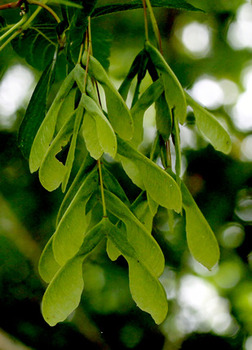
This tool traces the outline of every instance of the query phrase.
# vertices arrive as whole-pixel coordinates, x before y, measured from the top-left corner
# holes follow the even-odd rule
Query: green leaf
[[[104,167],[103,168],[103,181],[106,188],[107,189],[111,192],[113,193],[124,202],[124,203],[129,204],[129,200],[126,195],[123,189],[120,184],[116,178],[109,170]]]
[[[64,100],[58,113],[57,120],[55,128],[55,135],[57,134],[68,119],[72,116],[75,109],[75,102],[77,90],[77,88],[72,88]]]
[[[56,222],[56,226],[58,226],[59,221],[60,221],[66,210],[69,206],[81,185],[85,180],[88,175],[92,170],[96,164],[96,161],[92,158],[90,157],[88,153],[87,154],[77,174],[74,179],[74,180],[66,194],[63,200],[59,209]]]
[[[51,83],[53,79],[53,73],[55,65],[55,61],[52,61],[46,68],[42,74],[37,84],[33,93],[25,114],[19,129],[18,136],[18,144],[22,153],[27,160],[29,157],[33,141],[38,130],[45,116],[46,110],[46,105],[48,93]]]
[[[153,218],[156,213],[158,208],[158,204],[149,198],[151,197],[149,195],[147,201],[146,197],[146,193],[142,192],[138,197],[132,204],[130,209],[139,220],[145,227],[150,234],[152,231]],[[151,200],[151,206],[149,203]]]
[[[156,123],[157,129],[160,134],[165,141],[168,141],[170,137],[172,129],[172,116],[167,104],[164,93],[162,93],[160,97],[156,100],[155,104],[156,114]]]
[[[40,167],[39,172],[39,178],[42,185],[45,188],[49,191],[55,190],[63,181],[66,174],[67,168],[62,162],[57,159],[57,155],[61,152],[64,147],[68,145],[73,132],[74,124],[74,114],[66,122],[61,129],[50,145]]]
[[[121,162],[124,170],[129,177],[135,185],[139,187],[140,189],[145,190],[145,186],[143,180],[143,174],[141,174],[141,172],[137,162],[129,157],[123,156],[120,154],[120,157],[119,154],[120,152],[118,152],[118,158]]]
[[[44,249],[40,257],[39,263],[38,267],[40,275],[43,279],[45,282],[49,283],[60,268],[60,266],[56,261],[54,257],[52,243],[53,239],[53,235],[49,240]]]
[[[93,85],[92,79],[88,74],[86,78],[85,79],[86,73],[86,71],[82,68],[80,64],[77,64],[75,68],[74,77],[78,86],[79,89],[82,94],[86,93],[89,97],[93,99],[98,105],[99,103],[99,101],[97,93]],[[86,79],[86,86],[84,86],[85,82]]]
[[[131,114],[125,102],[119,93],[115,88],[111,82],[106,72],[100,63],[91,55],[89,61],[88,70],[89,74],[95,78],[102,86],[105,92],[106,102],[108,113],[108,117],[115,131],[124,139],[130,140],[133,135],[133,123],[132,119]],[[87,53],[85,52],[82,58],[83,65],[87,65]],[[117,117],[120,116],[120,118]]]
[[[56,28],[57,24],[56,22],[51,20],[51,15],[46,12],[48,11],[41,11],[40,13],[32,23],[29,29],[23,31],[21,35],[12,40],[12,46],[19,56],[24,57],[28,64],[39,70],[44,70],[47,65],[51,62],[54,55],[55,50],[58,45],[58,40]]]
[[[159,98],[163,91],[163,86],[161,81],[157,80],[148,87],[134,105],[131,110],[132,117],[134,122],[134,133],[131,142],[134,146],[137,146],[142,142],[143,138],[143,119],[145,111]]]
[[[54,255],[56,260],[60,265],[64,265],[67,261],[75,255],[79,249],[83,241],[86,231],[88,227],[91,215],[86,213],[86,207],[87,203],[93,192],[97,189],[98,183],[98,175],[95,168],[87,177],[78,190],[70,204],[64,213],[58,225],[54,234],[53,243],[53,247]]]
[[[92,43],[93,55],[101,64],[104,68],[106,70],[108,70],[110,62],[109,61],[110,54],[110,50],[112,43],[112,35],[106,28],[95,25],[93,25],[92,28]]]
[[[83,289],[84,285],[82,274],[82,266],[84,257],[78,256],[69,261],[55,276],[49,285],[43,297],[42,304],[42,313],[45,320],[50,326],[54,326],[59,322],[64,321],[70,313],[78,307]]]
[[[178,120],[176,115],[174,115],[173,122],[173,131],[172,133],[174,142],[176,158],[175,166],[176,176],[176,180],[180,188],[181,182],[180,176],[181,174],[181,157],[180,138],[180,133]]]
[[[91,117],[89,113],[85,113],[82,130],[84,139],[85,141],[86,147],[90,154],[95,160],[99,159],[103,154],[103,150],[99,142],[96,125],[94,118]]]
[[[214,115],[209,112],[195,101],[187,94],[186,95],[188,104],[193,108],[194,113],[196,120],[196,124],[198,128],[203,135],[213,146],[217,150],[227,154],[230,152],[232,146],[230,136],[224,128],[214,116]]]
[[[193,257],[200,263],[206,267],[210,270],[214,265],[218,263],[219,257],[220,256],[219,247],[217,241],[213,232],[205,218],[195,202],[193,198],[183,182],[182,181],[181,191],[182,189],[183,203],[183,207],[185,211],[186,217],[186,227],[187,241],[189,249]]]
[[[137,75],[141,68],[142,60],[143,56],[145,55],[145,51],[143,50],[139,53],[138,53],[133,62],[126,77],[125,78],[120,87],[119,90],[118,90],[124,100],[128,99],[127,98],[130,86],[135,76]]]
[[[123,255],[126,259],[129,265],[129,281],[131,294],[137,305],[139,307],[144,311],[149,312],[157,324],[159,324],[163,322],[167,314],[168,308],[167,300],[165,292],[162,286],[150,265],[148,264],[148,260],[144,259],[139,253],[128,238],[123,231],[110,223],[111,228],[107,232],[108,236],[116,247]],[[153,254],[151,250],[149,254]]]
[[[109,154],[114,159],[117,151],[117,142],[115,134],[113,129],[110,123],[94,100],[85,94],[83,94],[80,103],[86,111],[88,115],[94,119],[97,136],[97,140],[101,150]],[[87,132],[85,132],[85,117],[84,119],[84,139],[86,135],[87,137]],[[93,142],[93,146],[95,146],[94,144]]]
[[[97,7],[94,11],[92,15],[94,17],[96,17],[118,12],[135,9],[142,8],[142,1],[140,0],[136,0],[132,1],[128,1],[123,4],[114,4]],[[173,8],[192,11],[203,11],[182,0],[152,0],[151,3],[152,7],[156,7]]]
[[[139,178],[142,180],[144,187],[140,187],[144,190],[144,189],[151,195],[152,199],[162,206],[166,207],[168,209],[173,209],[178,212],[181,212],[182,203],[181,194],[180,190],[178,186],[171,176],[149,159],[139,152],[133,148],[126,142],[118,138],[118,154],[123,157],[122,164],[127,174],[132,178],[133,182],[135,179],[139,180]],[[127,163],[124,162],[124,158],[125,158],[135,165],[135,168],[138,172],[131,177],[131,173],[128,170]]]
[[[117,250],[116,251],[121,254],[126,258],[130,257],[133,258],[137,259],[137,253],[134,248],[132,244],[129,242],[126,230],[125,230],[124,226],[123,226],[119,228],[118,226],[114,225],[109,221],[107,223],[107,230],[106,232],[109,239]]]
[[[145,266],[135,259],[127,258],[129,266],[129,278],[130,292],[138,307],[147,312],[151,314],[152,317],[157,324],[161,324],[165,319],[168,311],[168,307],[166,295],[164,289],[159,281],[153,275],[149,273]]]
[[[102,218],[102,220],[90,229],[86,234],[83,242],[77,254],[77,256],[85,256],[91,252],[101,241],[104,238],[107,231],[107,226],[108,218]]]
[[[65,166],[66,170],[62,183],[62,192],[65,192],[70,176],[70,175],[75,157],[75,152],[78,134],[79,134],[79,130],[83,119],[84,110],[83,110],[80,105],[77,110],[76,115],[71,142],[69,151],[67,157]]]
[[[39,128],[34,140],[31,150],[29,160],[30,171],[35,172],[39,168],[46,153],[53,138],[54,133],[56,125],[58,113],[65,98],[68,94],[72,88],[74,83],[74,68],[65,79],[61,85],[61,86],[42,123]]]
[[[108,238],[107,241],[106,249],[108,256],[109,257],[111,261],[116,261],[121,254],[121,252],[120,251],[112,241],[112,240]]]
[[[162,252],[159,246],[143,225],[134,215],[130,210],[120,199],[110,192],[105,189],[105,200],[107,205],[107,209],[114,215],[125,223],[127,232],[127,239],[129,243],[134,249],[139,260],[144,261],[149,270],[156,276],[160,276],[163,271],[164,267],[164,257]]]
[[[165,96],[171,114],[175,115],[178,119],[182,125],[185,121],[187,113],[187,107],[185,95],[184,91],[181,85],[176,76],[164,58],[161,54],[153,45],[146,41],[145,46],[146,50],[149,54],[152,62],[155,67],[160,74],[163,81]]]
[[[68,23],[68,27],[66,31],[66,48],[68,59],[71,60],[74,65],[76,65],[78,61],[81,44],[84,42],[85,34],[88,24],[87,17],[91,15],[93,11],[96,4],[97,0],[77,0],[76,3],[82,5],[82,9],[75,9],[71,7],[67,6],[66,9],[66,18]]]
[[[78,254],[68,261],[57,273],[49,285],[44,295],[42,302],[42,313],[45,320],[49,325],[53,326],[60,322],[65,320],[69,314],[77,308],[79,304],[84,285],[83,278],[82,265],[84,260],[101,241],[104,237],[103,226],[104,228],[104,222],[102,221],[91,229],[86,235],[82,246]]]

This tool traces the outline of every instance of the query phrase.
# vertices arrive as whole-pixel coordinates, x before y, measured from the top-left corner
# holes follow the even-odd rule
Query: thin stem
[[[24,1],[25,0],[18,0],[18,1],[5,4],[0,5],[0,10],[9,9],[17,8],[21,6]]]
[[[88,20],[88,25],[87,34],[86,41],[87,39],[86,45],[88,45],[87,56],[86,72],[85,79],[85,85],[86,83],[87,77],[88,67],[90,56],[92,53],[92,45],[91,26],[91,19],[89,15]],[[105,200],[104,189],[102,172],[101,163],[101,158],[97,160],[97,164],[98,166],[100,183],[101,195],[103,211],[103,217],[106,218],[107,216],[106,204]],[[96,87],[98,95],[100,106],[102,108],[99,92],[97,82],[96,83]]]
[[[32,5],[36,5],[41,7],[43,8],[51,14],[57,22],[58,23],[62,22],[61,21],[57,14],[47,5],[46,4],[39,1],[33,0],[28,0],[27,2]]]
[[[146,41],[149,41],[148,28],[147,10],[146,5],[146,0],[142,0],[143,4],[144,13],[144,17],[145,33],[145,37]]]
[[[152,8],[150,0],[143,0],[146,1],[147,6],[150,13],[150,17],[154,33],[159,47],[160,52],[163,53],[162,46],[161,37],[157,22]]]
[[[19,22],[18,22],[14,25],[0,37],[0,42],[4,40],[4,39],[12,34],[15,30],[19,29],[22,25],[28,18],[29,17],[25,14]]]
[[[84,89],[85,89],[87,81],[88,71],[89,62],[92,49],[91,34],[91,28],[89,24],[88,29],[86,35],[86,39],[87,55],[87,60],[85,73],[84,82]],[[89,23],[90,21],[90,16],[89,18]]]
[[[13,33],[0,47],[0,53],[14,38],[20,34],[20,31],[17,31]]]
[[[170,142],[168,139],[165,143],[166,149],[166,156],[167,168],[171,168],[171,151]]]
[[[29,28],[30,24],[36,17],[42,9],[42,7],[38,7],[34,12],[25,23],[22,29],[23,30],[25,30]]]
[[[102,203],[103,209],[103,217],[107,217],[107,213],[105,199],[104,190],[103,181],[101,165],[101,161],[99,158],[97,161],[99,173],[100,182],[101,194]]]
[[[81,59],[83,52],[84,46],[82,42],[80,49],[78,58],[77,63],[80,64],[81,63]]]

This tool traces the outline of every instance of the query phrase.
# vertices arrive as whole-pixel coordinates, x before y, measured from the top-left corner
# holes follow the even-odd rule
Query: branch
[[[5,4],[1,5],[0,6],[0,10],[9,9],[18,8],[22,5],[25,0],[18,0],[18,1]]]

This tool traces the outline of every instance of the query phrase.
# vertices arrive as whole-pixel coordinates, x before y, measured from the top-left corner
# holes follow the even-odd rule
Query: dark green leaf
[[[137,9],[143,7],[142,0],[135,0],[131,1],[128,1],[123,4],[114,4],[97,7],[94,11],[92,15],[94,17],[102,16],[108,14],[129,10]],[[152,0],[150,4],[154,7],[156,7],[173,8],[192,11],[203,11],[182,0]]]
[[[25,158],[29,158],[31,147],[36,134],[45,116],[46,112],[46,105],[47,97],[51,82],[53,78],[54,65],[54,61],[50,63],[42,74],[38,82],[34,91],[19,129],[18,138],[18,144]]]
[[[156,101],[155,105],[156,113],[156,124],[158,132],[160,133],[165,141],[168,141],[171,133],[172,127],[172,117],[165,98],[165,94],[163,93]]]
[[[108,169],[104,168],[103,169],[103,181],[105,186],[109,191],[113,193],[123,201],[124,203],[129,204],[129,201],[123,189],[116,178],[112,173],[110,173]]]
[[[72,1],[66,0],[49,0],[48,3],[63,5],[76,8],[81,9],[84,7],[82,5]]]
[[[110,50],[112,43],[112,34],[107,30],[96,25],[92,25],[92,42],[93,54],[96,59],[101,63],[104,68],[104,69],[108,70],[110,64],[109,60],[110,54]]]
[[[12,46],[19,56],[24,57],[28,63],[34,67],[39,70],[44,70],[50,61],[51,62],[56,48],[58,45],[58,39],[56,30],[57,22],[52,20],[50,15],[45,11],[41,11],[32,24],[28,29],[22,32],[22,35],[20,35],[12,41]]]
[[[97,0],[85,0],[81,1],[76,1],[84,7],[80,10],[69,7],[66,8],[68,24],[69,24],[68,30],[66,31],[67,41],[67,50],[69,58],[75,66],[78,61],[79,54],[81,45],[84,41],[84,37],[87,27],[88,23],[87,18],[92,12],[96,4]]]
[[[132,81],[137,74],[139,72],[142,60],[142,57],[144,53],[143,49],[135,58],[132,64],[126,77],[122,83],[118,91],[120,93],[124,100],[126,100],[130,86],[132,82]]]

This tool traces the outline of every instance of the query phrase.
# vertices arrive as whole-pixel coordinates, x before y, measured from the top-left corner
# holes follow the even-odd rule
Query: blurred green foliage
[[[0,339],[8,334],[32,349],[71,349],[75,348],[100,349],[144,349],[148,346],[156,350],[201,349],[211,346],[221,349],[252,350],[247,339],[252,336],[252,282],[251,278],[252,260],[251,246],[252,200],[252,161],[244,152],[244,143],[251,133],[251,129],[238,129],[231,115],[231,106],[221,105],[212,111],[227,127],[232,135],[233,149],[229,156],[221,154],[205,143],[195,128],[193,117],[187,122],[188,141],[183,148],[183,156],[185,171],[184,178],[196,201],[216,233],[221,249],[220,265],[210,273],[193,261],[186,246],[184,220],[177,214],[174,219],[174,230],[166,219],[165,209],[160,209],[155,218],[153,233],[163,250],[166,260],[166,267],[163,279],[169,302],[169,313],[166,321],[158,327],[149,316],[136,308],[129,293],[126,263],[121,257],[113,265],[103,251],[96,251],[88,263],[84,272],[86,284],[80,308],[65,322],[51,329],[43,320],[40,311],[40,303],[45,287],[37,272],[37,262],[41,251],[54,229],[56,214],[63,196],[59,190],[49,193],[41,187],[36,175],[29,174],[28,165],[17,146],[17,131],[29,98],[28,96],[9,119],[13,121],[8,127],[4,126],[5,115],[0,111],[0,165],[0,322]],[[184,87],[190,89],[201,76],[211,76],[218,80],[227,78],[236,84],[241,94],[243,89],[242,74],[244,68],[251,65],[251,48],[234,49],[226,37],[231,23],[235,21],[237,12],[247,2],[243,0],[189,0],[191,4],[206,12],[190,12],[173,9],[155,9],[162,37],[165,56]],[[92,21],[99,39],[111,41],[110,74],[118,85],[125,76],[136,54],[142,49],[144,42],[143,10],[135,10],[96,18]],[[216,292],[216,296],[226,307],[219,319],[200,320],[198,309],[180,298],[185,276],[198,276],[203,283],[210,283]],[[192,22],[203,24],[211,31],[210,49],[203,57],[187,50],[181,38],[181,31]],[[41,73],[30,66],[33,62],[20,58],[9,44],[0,54],[0,88],[6,72],[12,66],[21,64],[31,70],[37,80]],[[0,16],[8,23],[15,23],[19,16],[19,9],[0,10]],[[137,189],[132,183],[124,182],[128,198],[134,198]],[[217,301],[212,296],[205,305],[198,306],[203,312]],[[110,170],[125,179],[125,174],[115,163]],[[149,146],[147,139],[143,150],[148,154]],[[102,49],[98,42],[97,50]],[[194,292],[197,300],[197,287]],[[104,0],[98,4],[109,3]]]

